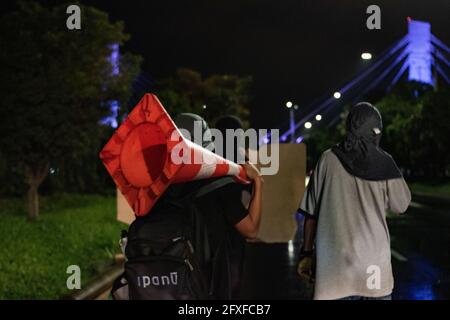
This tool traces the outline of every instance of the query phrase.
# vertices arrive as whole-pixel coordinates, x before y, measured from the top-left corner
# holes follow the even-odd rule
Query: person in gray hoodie
[[[302,277],[312,279],[315,275],[314,292],[314,299],[350,299],[354,300],[375,299],[390,299],[393,288],[393,276],[391,262],[390,237],[386,219],[386,210],[399,214],[406,211],[411,200],[410,191],[401,173],[392,157],[379,146],[382,129],[382,119],[378,110],[368,102],[362,102],[352,107],[347,118],[346,125],[347,133],[342,142],[323,153],[310,180],[298,211],[305,216],[303,235],[303,246],[301,250],[298,272]],[[315,249],[315,263],[314,269],[313,253]]]

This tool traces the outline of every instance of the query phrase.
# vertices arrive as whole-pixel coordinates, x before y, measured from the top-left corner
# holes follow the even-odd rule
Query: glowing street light
[[[335,99],[340,99],[341,97],[341,93],[339,92],[335,92],[333,95]]]
[[[205,109],[208,107],[205,105],[202,106],[204,110]]]
[[[312,123],[310,122],[306,122],[304,125],[304,126],[306,129],[310,129],[312,127]]]
[[[317,121],[321,121],[322,117],[320,114],[317,114],[315,117],[315,118]]]
[[[290,101],[288,101],[286,102],[286,106],[289,110],[290,116],[290,128],[291,142],[294,142],[295,136],[295,122],[294,109],[297,109],[297,105],[292,105],[294,104]],[[293,107],[295,108],[292,108]]]
[[[371,53],[365,52],[361,54],[361,58],[364,60],[368,60],[372,59],[372,57]]]

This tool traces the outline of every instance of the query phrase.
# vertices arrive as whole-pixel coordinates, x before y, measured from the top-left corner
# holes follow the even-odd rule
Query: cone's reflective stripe
[[[241,169],[243,170],[242,166],[240,166],[236,164],[233,163],[233,164],[229,166],[227,174],[228,175],[232,176],[236,176],[240,175],[241,171]]]
[[[250,183],[247,176],[244,168],[243,167],[243,166],[235,164],[236,163],[231,163],[230,166],[230,170],[228,174],[228,175],[233,176],[234,176],[236,181],[243,184],[248,184]]]
[[[216,170],[216,164],[210,164],[204,163],[206,164],[202,164],[201,168],[198,173],[197,173],[193,179],[196,180],[201,179],[205,179],[213,177],[214,173]]]
[[[206,150],[202,152],[202,161],[203,163],[199,171],[193,179],[195,180],[226,176],[228,175],[235,176],[241,175],[243,174],[242,178],[245,178],[245,173],[242,167],[233,162],[232,162],[213,153]]]

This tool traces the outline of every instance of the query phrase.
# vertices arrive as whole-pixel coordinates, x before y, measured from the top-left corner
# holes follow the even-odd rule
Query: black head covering
[[[232,155],[229,155],[227,150],[224,148],[222,156],[232,161],[237,163],[240,161],[249,161],[245,153],[245,138],[244,133],[235,135],[238,132],[235,132],[234,141],[229,141],[229,137],[227,136],[226,131],[230,129],[235,130],[239,129],[243,129],[243,124],[241,120],[237,117],[232,115],[221,116],[215,123],[215,128],[221,132],[223,137],[224,147],[232,143],[233,143],[234,149]]]
[[[211,150],[214,148],[214,144],[212,140],[212,135],[209,127],[207,123],[201,116],[191,113],[180,113],[175,119],[175,123],[179,129],[185,129],[190,133],[190,137],[186,137],[193,142],[199,144],[203,147]],[[193,135],[196,133],[194,132],[196,122],[201,124],[201,129],[202,139],[200,144],[199,141],[195,141],[194,138],[199,139]]]
[[[212,140],[212,135],[209,127],[206,121],[201,116],[191,113],[181,113],[176,117],[174,121],[177,127],[188,131],[190,136],[185,138],[204,147],[210,147],[210,151],[214,148],[214,144]],[[163,209],[165,205],[164,201],[171,203],[173,199],[180,199],[189,194],[194,192],[203,186],[211,182],[210,179],[203,179],[182,183],[178,183],[170,185],[161,198],[156,204],[152,210],[156,212],[162,207]],[[195,141],[195,122],[201,122],[202,141]],[[155,215],[153,214],[149,216]]]
[[[361,102],[352,107],[347,118],[346,125],[347,132],[344,140],[331,149],[336,155],[346,170],[353,175],[363,179],[376,181],[397,178],[402,176],[393,158],[379,146],[382,128],[382,118],[377,108],[366,102]]]

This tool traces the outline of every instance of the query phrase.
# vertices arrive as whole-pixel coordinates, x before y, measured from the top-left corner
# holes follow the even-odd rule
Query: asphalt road
[[[406,214],[401,216],[393,216],[388,218],[391,237],[392,257],[395,284],[393,299],[421,300],[444,299],[450,299],[450,209],[434,208],[416,203],[412,203]],[[311,285],[300,280],[296,273],[299,246],[296,241],[289,244],[275,244],[253,243],[247,244],[242,291],[242,298],[247,299],[311,299],[313,290]]]

